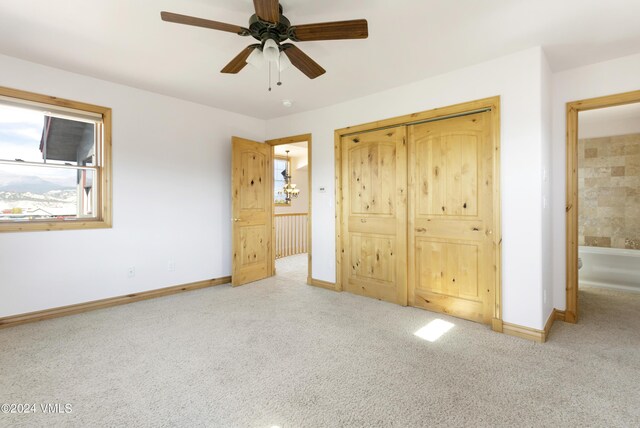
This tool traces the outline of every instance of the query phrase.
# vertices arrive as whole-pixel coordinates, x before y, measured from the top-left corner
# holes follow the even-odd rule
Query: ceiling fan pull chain
[[[281,78],[281,63],[280,65],[281,60],[281,56],[279,53],[278,57],[278,61],[277,65],[278,71],[278,80],[277,85],[280,86],[282,85]]]
[[[271,85],[271,62],[268,62],[269,72],[269,85],[268,90],[270,91],[272,90]]]

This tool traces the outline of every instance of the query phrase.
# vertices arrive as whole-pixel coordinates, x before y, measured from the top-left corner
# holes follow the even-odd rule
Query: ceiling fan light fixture
[[[246,61],[249,64],[259,69],[263,67],[265,61],[264,59],[263,52],[259,49],[261,48],[255,48],[248,57]]]
[[[265,60],[269,62],[274,62],[278,61],[280,50],[278,44],[272,39],[267,39],[263,46],[263,55]]]

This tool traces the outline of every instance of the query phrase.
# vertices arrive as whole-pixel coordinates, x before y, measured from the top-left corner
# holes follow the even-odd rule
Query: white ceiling
[[[579,117],[580,123],[593,122],[600,122],[616,120],[634,120],[640,122],[640,103],[632,103],[623,105],[598,109],[583,111],[579,112]]]
[[[640,103],[633,103],[624,105],[584,111],[579,112],[579,138],[596,138],[608,136],[631,134],[640,133]]]
[[[298,157],[307,157],[307,142],[299,142],[301,143],[296,143],[280,145],[274,146],[274,154],[280,156],[286,156],[286,151],[289,150],[289,156],[297,158]]]
[[[247,66],[239,75],[223,75],[218,71],[254,39],[217,31],[163,22],[159,13],[163,10],[246,26],[253,9],[252,0],[1,0],[0,5],[0,53],[260,118],[272,118],[321,107],[383,90],[535,46],[543,45],[553,71],[560,70],[640,52],[640,0],[422,0],[282,0],[286,16],[295,24],[364,18],[369,22],[369,39],[298,43],[301,48],[327,70],[326,74],[312,81],[294,68],[283,72],[283,86],[267,92],[267,72]],[[282,99],[294,100],[293,108],[282,107]]]

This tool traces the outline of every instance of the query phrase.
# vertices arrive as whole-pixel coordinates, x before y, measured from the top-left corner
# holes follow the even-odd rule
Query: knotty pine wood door
[[[406,162],[406,126],[341,137],[342,195],[342,236],[341,273],[343,290],[403,305],[407,305],[406,262],[407,189]]]
[[[470,115],[408,126],[408,166],[409,188],[408,215],[408,301],[409,305],[489,324],[494,316],[496,269],[493,235],[493,149],[490,112]]]
[[[273,175],[270,158],[271,146],[265,144],[239,138],[233,136],[232,143],[232,213],[233,217],[232,236],[232,285],[236,286],[262,279],[272,275],[271,269],[272,265],[272,199],[273,195],[271,182]]]

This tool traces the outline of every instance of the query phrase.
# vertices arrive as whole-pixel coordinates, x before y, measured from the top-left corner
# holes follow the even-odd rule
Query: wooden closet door
[[[406,126],[342,137],[342,196],[343,200],[342,217],[342,249],[341,260],[343,289],[348,292],[406,305],[406,224],[407,219],[406,206]]]
[[[493,316],[496,277],[495,251],[493,245],[493,180],[492,173],[493,151],[490,112],[476,114],[410,126],[408,130],[409,142],[409,242],[408,299],[409,305],[489,324]]]

